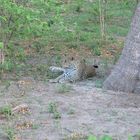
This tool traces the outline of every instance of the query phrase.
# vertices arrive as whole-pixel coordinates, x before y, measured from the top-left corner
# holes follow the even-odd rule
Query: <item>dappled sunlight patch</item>
[[[74,140],[87,139],[87,136],[85,134],[78,132],[73,132],[69,135],[65,136],[64,140]]]
[[[12,111],[13,114],[19,113],[22,114],[26,114],[31,112],[27,104],[23,104],[19,105],[13,108]]]
[[[33,122],[31,121],[26,121],[22,123],[18,123],[16,126],[16,129],[20,130],[27,129],[31,129],[33,126]]]

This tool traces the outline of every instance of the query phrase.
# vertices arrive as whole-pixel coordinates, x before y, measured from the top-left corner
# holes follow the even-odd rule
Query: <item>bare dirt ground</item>
[[[7,134],[4,128],[9,127],[15,130],[16,136],[16,140],[81,140],[79,139],[87,140],[87,136],[90,134],[93,134],[97,136],[105,135],[106,134],[112,136],[116,140],[127,140],[129,135],[133,136],[134,139],[139,140],[138,135],[140,132],[140,95],[136,94],[106,91],[99,88],[95,88],[94,80],[87,80],[73,84],[66,85],[64,86],[56,84],[51,84],[47,82],[33,80],[33,78],[25,77],[17,81],[10,81],[8,85],[0,83],[0,107],[7,105],[11,105],[13,108],[22,104],[24,104],[29,107],[27,108],[15,113],[11,118],[5,118],[1,113],[0,118],[0,140],[7,140]],[[62,118],[55,119],[53,113],[50,113],[48,108],[49,108],[51,103],[56,105],[57,111]]]
[[[91,79],[86,80],[79,82],[71,84],[54,84],[47,82],[46,75],[47,73],[46,68],[47,64],[46,57],[41,58],[40,56],[37,58],[31,59],[27,61],[26,66],[22,71],[16,72],[19,75],[11,75],[11,73],[7,76],[5,76],[5,81],[0,81],[0,108],[5,108],[6,106],[10,106],[12,114],[5,109],[4,114],[0,113],[0,140],[8,140],[8,135],[10,140],[87,140],[89,135],[92,134],[98,137],[105,135],[109,135],[113,137],[113,140],[127,140],[128,136],[132,136],[136,140],[140,140],[140,95],[136,94],[107,91],[100,88],[102,84],[103,80],[103,76],[97,76]],[[103,75],[103,67],[100,66],[99,75]],[[9,114],[8,116],[5,114]]]

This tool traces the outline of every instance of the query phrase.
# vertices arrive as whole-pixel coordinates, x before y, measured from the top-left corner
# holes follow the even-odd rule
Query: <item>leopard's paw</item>
[[[54,79],[50,79],[49,82],[52,83],[57,83],[58,81]]]

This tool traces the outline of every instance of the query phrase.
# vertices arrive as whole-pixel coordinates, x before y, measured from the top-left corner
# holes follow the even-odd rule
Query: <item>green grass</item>
[[[54,48],[56,55],[60,54],[61,50],[67,50],[67,48],[81,49],[80,46],[84,46],[90,48],[93,54],[97,56],[101,56],[102,47],[107,44],[101,42],[100,24],[99,9],[99,0],[95,0],[92,3],[87,0],[81,1],[83,0],[72,0],[67,4],[63,2],[64,0],[56,2],[55,0],[47,9],[45,18],[42,19],[48,22],[48,29],[44,35],[42,35],[40,40],[33,43],[30,47],[36,51],[36,53],[40,54],[45,53],[50,53],[45,51],[50,48]],[[118,37],[125,37],[129,30],[131,19],[135,9],[136,5],[136,1],[128,0],[107,0],[106,7],[105,19],[106,35],[108,44],[117,44],[118,47],[120,47]],[[13,71],[18,68],[14,66],[19,65],[22,67],[21,63],[25,61],[27,56],[25,55],[23,50],[22,45],[16,46],[11,43],[10,47],[6,50],[6,54],[8,57],[3,65],[0,66],[5,71]],[[37,69],[37,75],[41,75],[38,72],[44,73],[44,67],[42,66],[38,71]],[[12,41],[16,40],[20,40],[16,34]],[[44,7],[44,5],[40,5],[38,8]],[[59,63],[59,57],[56,61],[56,63]],[[18,63],[15,61],[21,61]],[[28,45],[24,46],[29,47]],[[49,73],[48,76],[49,78]]]
[[[48,112],[52,114],[54,119],[60,119],[61,118],[61,114],[58,110],[57,105],[55,102],[50,102],[48,106]]]
[[[65,84],[59,84],[57,85],[56,86],[56,92],[59,93],[64,93],[68,92],[72,90],[72,86]]]
[[[6,118],[10,118],[12,115],[12,110],[11,106],[6,105],[0,108],[0,114],[3,114]]]
[[[8,139],[9,140],[15,140],[16,139],[15,136],[15,132],[14,128],[7,127],[9,128],[6,128],[5,132]]]
[[[54,43],[55,47],[59,46],[62,43],[68,42],[67,43],[66,47],[78,46],[83,45],[88,47],[90,44],[94,44],[96,40],[100,40],[100,28],[99,17],[98,0],[94,0],[96,1],[92,3],[85,1],[81,1],[80,3],[76,1],[72,0],[69,4],[64,4],[63,7],[65,7],[65,11],[63,15],[62,16],[63,21],[62,19],[61,25],[60,23],[54,24],[50,30],[53,36],[53,38],[48,38],[53,42],[57,41],[57,44]],[[130,25],[131,18],[136,4],[136,2],[134,1],[127,0],[123,1],[119,1],[109,0],[106,5],[106,16],[105,14],[106,20],[105,19],[106,28],[106,32],[107,36],[111,37],[122,36],[126,36],[128,32]],[[76,9],[80,6],[81,11],[77,12]],[[75,43],[73,42],[79,42],[76,45],[72,45]],[[58,40],[62,40],[62,42],[58,42]],[[55,35],[54,33],[55,30]]]

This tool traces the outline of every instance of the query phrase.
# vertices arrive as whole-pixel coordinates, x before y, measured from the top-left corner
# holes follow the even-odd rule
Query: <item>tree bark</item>
[[[134,15],[132,20],[131,27],[126,39],[123,51],[122,52],[121,56],[116,65],[114,69],[109,76],[105,81],[102,86],[106,89],[117,91],[132,92],[136,93],[140,93],[140,2],[137,7]]]

